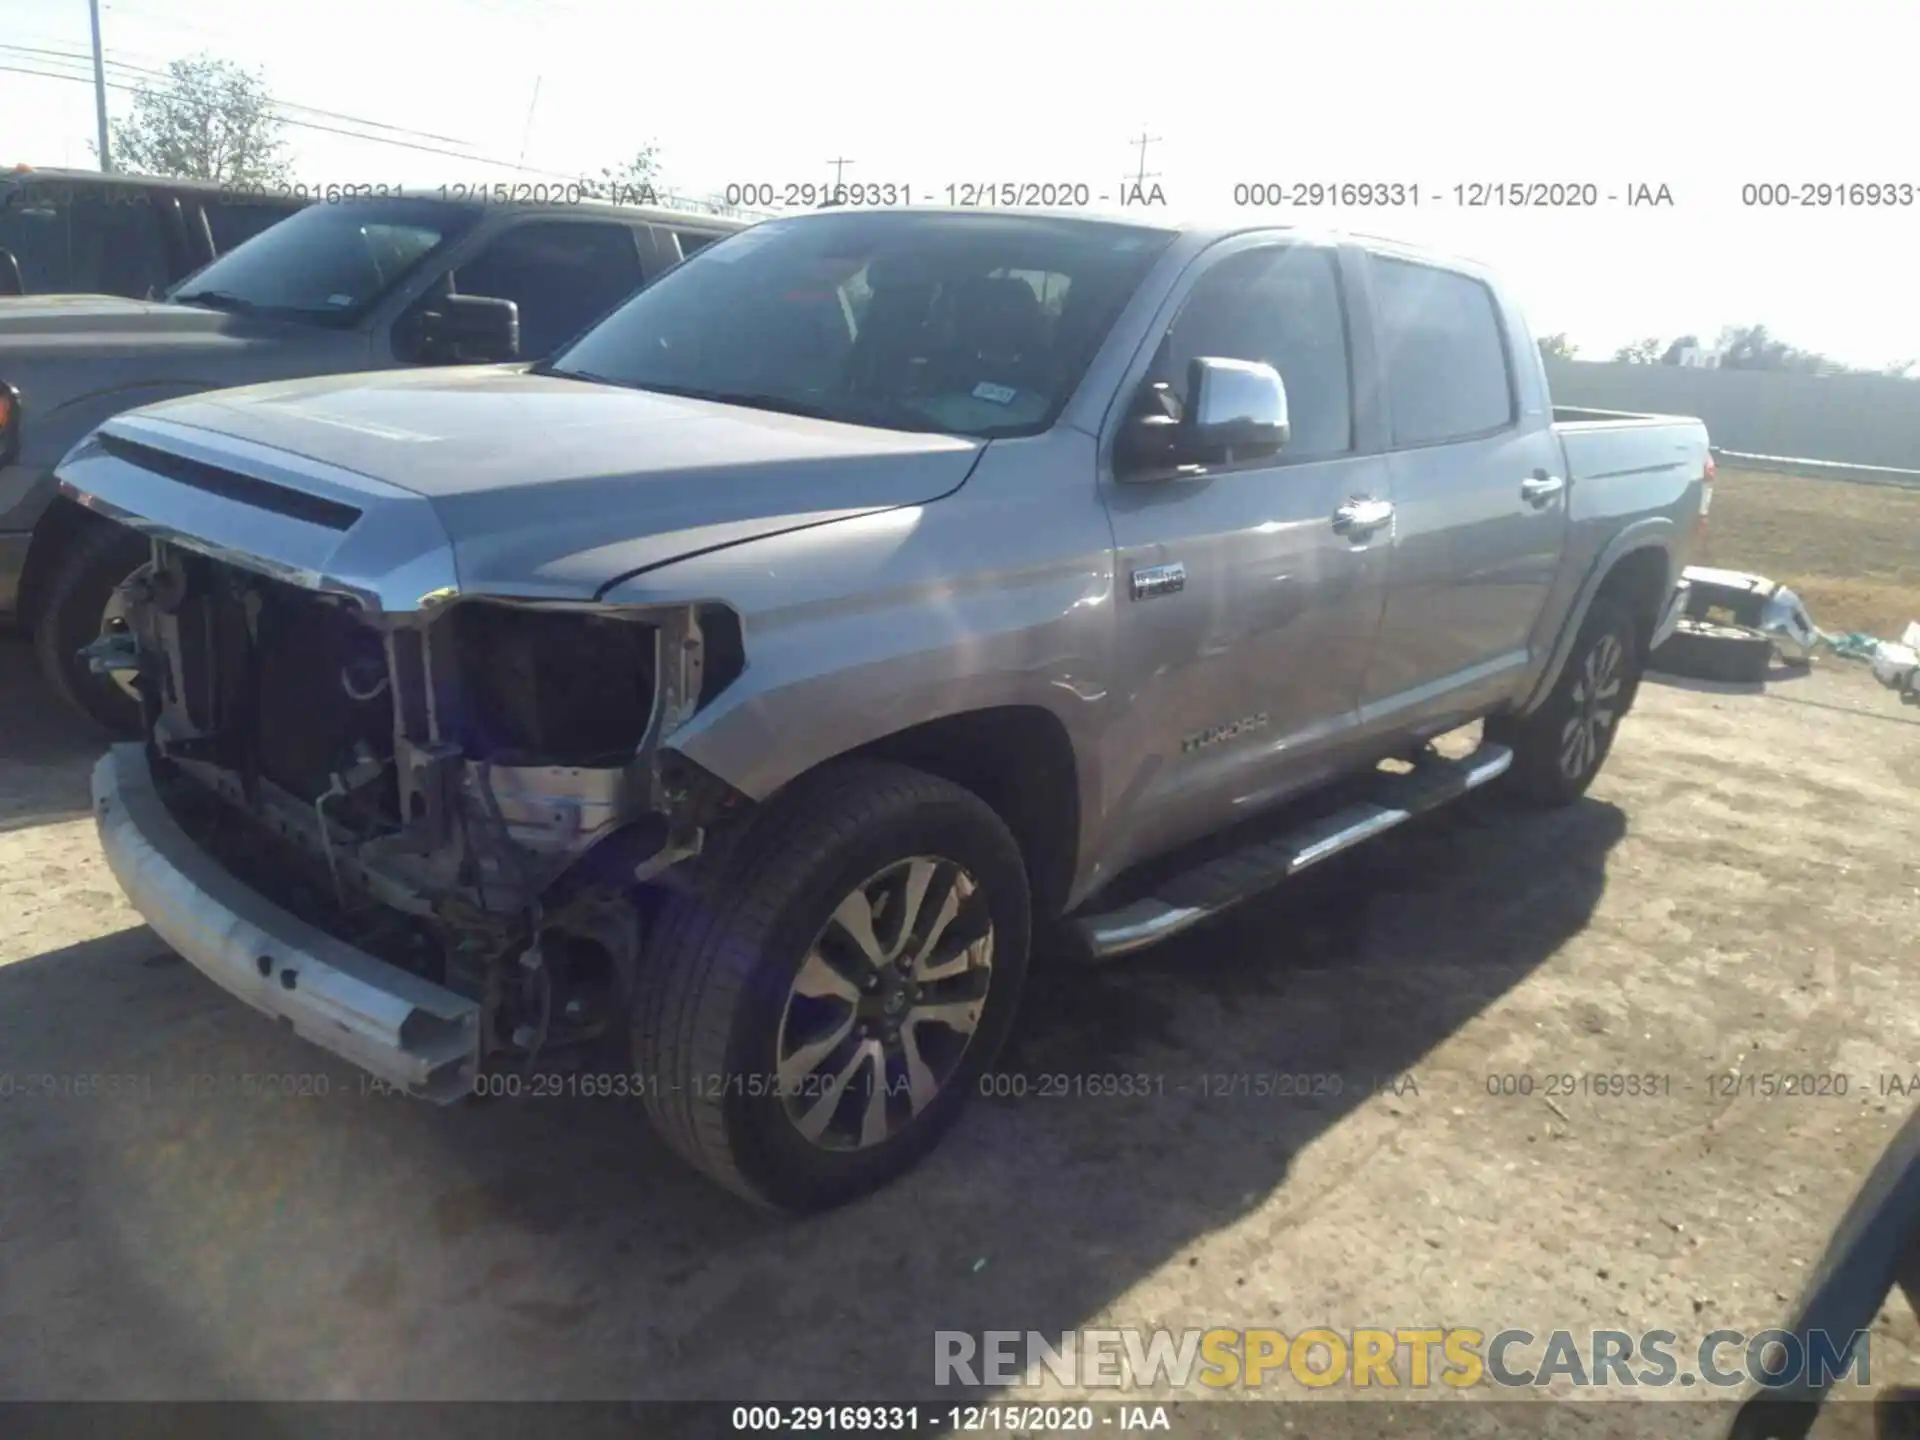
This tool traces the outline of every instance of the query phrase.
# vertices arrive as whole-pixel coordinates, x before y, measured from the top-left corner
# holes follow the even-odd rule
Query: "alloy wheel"
[[[829,1150],[866,1149],[904,1131],[948,1085],[973,1039],[992,983],[994,932],[984,893],[966,868],[946,858],[917,856],[886,866],[843,898],[814,940],[794,977],[780,1023],[776,1052],[777,1087],[788,1119],[809,1142]]]
[[[1573,712],[1562,728],[1559,762],[1563,775],[1577,782],[1598,764],[1617,718],[1622,687],[1624,650],[1617,635],[1603,634],[1585,655],[1570,695]]]

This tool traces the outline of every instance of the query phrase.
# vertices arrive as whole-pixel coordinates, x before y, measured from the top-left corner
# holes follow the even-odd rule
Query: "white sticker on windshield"
[[[1018,388],[987,382],[981,382],[975,386],[971,393],[975,398],[1001,405],[1010,404],[1018,395]]]

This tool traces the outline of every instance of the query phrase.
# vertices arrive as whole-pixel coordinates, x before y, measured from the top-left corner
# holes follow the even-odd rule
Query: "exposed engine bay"
[[[631,992],[641,936],[636,889],[700,850],[707,828],[746,802],[662,742],[740,670],[739,622],[723,605],[630,608],[436,595],[410,614],[371,614],[355,596],[309,589],[157,539],[151,562],[122,587],[128,629],[95,645],[92,663],[131,682],[141,697],[151,758],[165,806],[195,841],[253,888],[311,924],[482,1005],[482,1063],[525,1063],[584,1048],[614,1029]]]

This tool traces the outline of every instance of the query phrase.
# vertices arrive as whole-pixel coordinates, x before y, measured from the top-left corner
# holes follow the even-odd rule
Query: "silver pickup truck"
[[[836,1203],[893,1177],[933,1144],[993,1061],[1013,1022],[1031,954],[1104,961],[1179,932],[1323,858],[1490,780],[1537,804],[1571,803],[1593,780],[1633,699],[1644,655],[1669,626],[1712,471],[1702,425],[1670,417],[1556,426],[1533,340],[1509,298],[1478,268],[1382,242],[1271,229],[1204,230],[989,212],[830,212],[767,222],[709,246],[543,363],[353,375],[212,393],[117,416],[59,466],[68,498],[151,539],[152,559],[123,590],[129,629],[90,648],[142,696],[149,741],[113,748],[93,779],[100,836],[119,883],[161,936],[220,985],[385,1082],[436,1102],[503,1090],[535,1067],[586,1093],[633,1095],[687,1160],[748,1198],[791,1210]],[[1478,749],[1450,760],[1430,740],[1484,718]]]
[[[87,513],[57,503],[53,469],[60,457],[103,420],[124,409],[221,387],[394,366],[532,359],[568,340],[644,283],[743,222],[610,204],[491,203],[426,195],[315,203],[246,241],[173,285],[165,302],[96,294],[52,294],[0,299],[0,621],[15,620],[33,633],[48,680],[67,701],[111,733],[137,734],[139,711],[128,689],[76,662],[81,645],[124,622],[112,595],[147,552],[122,529],[88,524]]]

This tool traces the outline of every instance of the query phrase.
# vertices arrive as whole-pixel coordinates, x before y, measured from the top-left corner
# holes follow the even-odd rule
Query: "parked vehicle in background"
[[[95,635],[123,624],[114,590],[147,555],[141,540],[56,497],[53,466],[91,428],[122,409],[175,395],[255,382],[398,366],[534,358],[557,346],[693,249],[741,228],[741,221],[612,205],[486,204],[407,198],[314,203],[174,285],[163,302],[94,296],[29,297],[0,303],[0,401],[12,414],[0,446],[0,621],[15,615],[34,630],[43,667],[59,694],[103,727],[123,734],[138,730],[138,706],[128,689],[87,669],[77,653]]]
[[[110,420],[59,468],[69,498],[152,542],[152,559],[122,591],[129,628],[93,650],[141,693],[149,743],[116,745],[94,772],[95,808],[108,864],[158,934],[222,986],[397,1087],[442,1102],[630,1046],[586,1091],[637,1098],[684,1157],[743,1196],[790,1209],[832,1204],[888,1180],[928,1150],[987,1072],[1015,1018],[1036,929],[1064,918],[1087,959],[1109,959],[1179,932],[1337,851],[1496,778],[1541,805],[1576,800],[1604,763],[1649,649],[1678,615],[1678,582],[1704,502],[1708,436],[1699,421],[1661,417],[1556,425],[1538,353],[1518,310],[1480,268],[1380,242],[1268,229],[1202,231],[1028,214],[840,211],[763,223],[698,255],[539,365],[332,378],[173,401]],[[1427,742],[1484,716],[1479,750],[1443,760]]]
[[[308,203],[301,198],[234,189],[211,182],[56,169],[38,169],[22,165],[0,170],[0,297],[84,293],[150,298]],[[0,308],[0,334],[6,327],[5,310]]]

